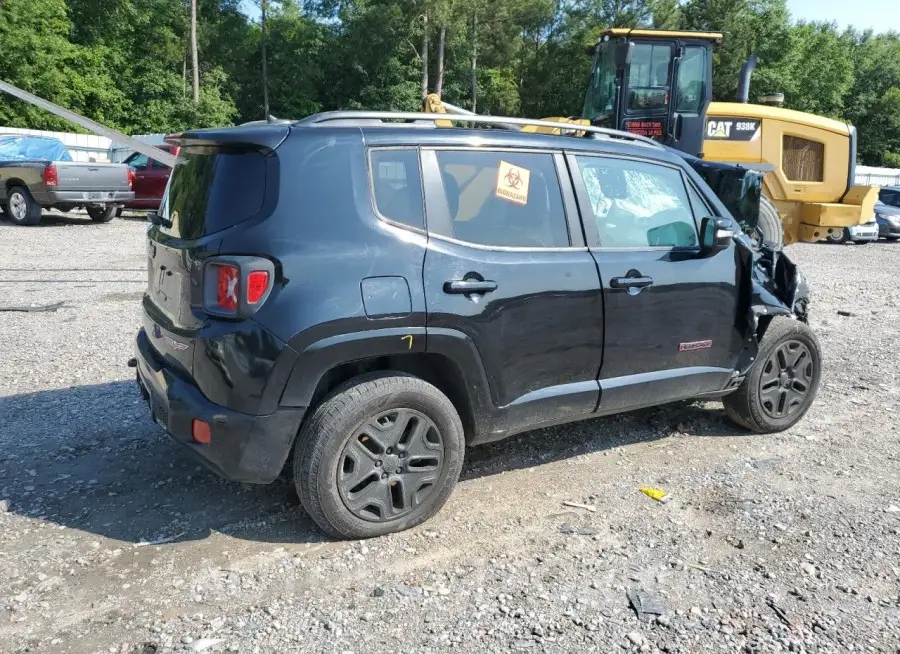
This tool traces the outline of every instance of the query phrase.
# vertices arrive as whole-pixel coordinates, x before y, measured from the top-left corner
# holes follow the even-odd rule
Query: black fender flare
[[[297,355],[281,396],[280,405],[287,407],[309,407],[322,380],[328,372],[341,365],[386,356],[416,354],[435,354],[441,356],[457,369],[464,383],[476,432],[485,426],[493,413],[490,387],[479,352],[473,340],[464,333],[454,329],[415,327],[396,327],[375,329],[334,335],[312,342]]]

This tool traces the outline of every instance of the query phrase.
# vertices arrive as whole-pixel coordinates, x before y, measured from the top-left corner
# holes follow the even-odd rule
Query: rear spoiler
[[[290,126],[286,124],[261,123],[259,124],[230,127],[195,129],[167,135],[164,139],[166,143],[180,147],[199,146],[232,145],[257,145],[273,151],[287,138],[290,131]]]

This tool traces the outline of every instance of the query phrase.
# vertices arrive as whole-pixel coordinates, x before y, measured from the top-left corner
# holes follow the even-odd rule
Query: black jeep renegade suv
[[[492,129],[439,128],[416,114],[412,123],[389,122],[374,114],[319,114],[300,121],[191,131],[172,138],[182,149],[161,208],[148,233],[149,285],[143,300],[143,326],[136,339],[138,381],[156,422],[222,476],[243,482],[272,483],[293,453],[293,475],[302,504],[323,530],[340,537],[367,537],[410,528],[434,514],[448,498],[460,474],[465,447],[527,430],[690,398],[722,396],[727,414],[743,427],[766,433],[789,428],[807,412],[820,381],[821,357],[818,341],[805,323],[807,300],[803,278],[785,255],[754,245],[692,166],[674,152],[627,134],[588,129],[587,138]]]

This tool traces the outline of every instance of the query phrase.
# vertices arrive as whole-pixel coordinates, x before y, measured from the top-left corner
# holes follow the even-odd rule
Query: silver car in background
[[[879,237],[879,225],[874,215],[869,222],[834,230],[827,238],[827,242],[832,243],[844,243],[848,242],[861,243],[867,243],[873,241],[877,241]]]

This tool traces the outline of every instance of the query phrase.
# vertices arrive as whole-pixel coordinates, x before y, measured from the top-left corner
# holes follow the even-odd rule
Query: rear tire
[[[827,238],[829,243],[838,244],[842,244],[848,241],[849,237],[848,233],[846,228],[839,231],[831,233]]]
[[[6,217],[17,225],[37,225],[41,220],[41,205],[38,204],[24,186],[13,186],[6,194]]]
[[[778,251],[782,250],[784,245],[784,231],[780,216],[774,204],[765,196],[761,196],[760,200],[759,217],[757,228],[760,233],[763,244],[772,249]]]
[[[100,223],[107,223],[117,216],[117,207],[110,205],[108,206],[93,206],[87,207],[87,212],[92,221]]]
[[[813,331],[805,323],[783,316],[772,319],[764,334],[756,360],[749,373],[737,391],[724,397],[723,402],[727,416],[737,425],[759,433],[772,433],[782,431],[795,425],[806,413],[814,400],[821,379],[822,361],[821,348]]]
[[[418,378],[398,373],[378,373],[357,378],[338,388],[322,402],[300,430],[294,452],[294,482],[302,504],[317,525],[332,536],[349,539],[368,538],[409,529],[432,517],[445,503],[454,489],[461,471],[465,441],[461,421],[452,403],[439,389]]]

